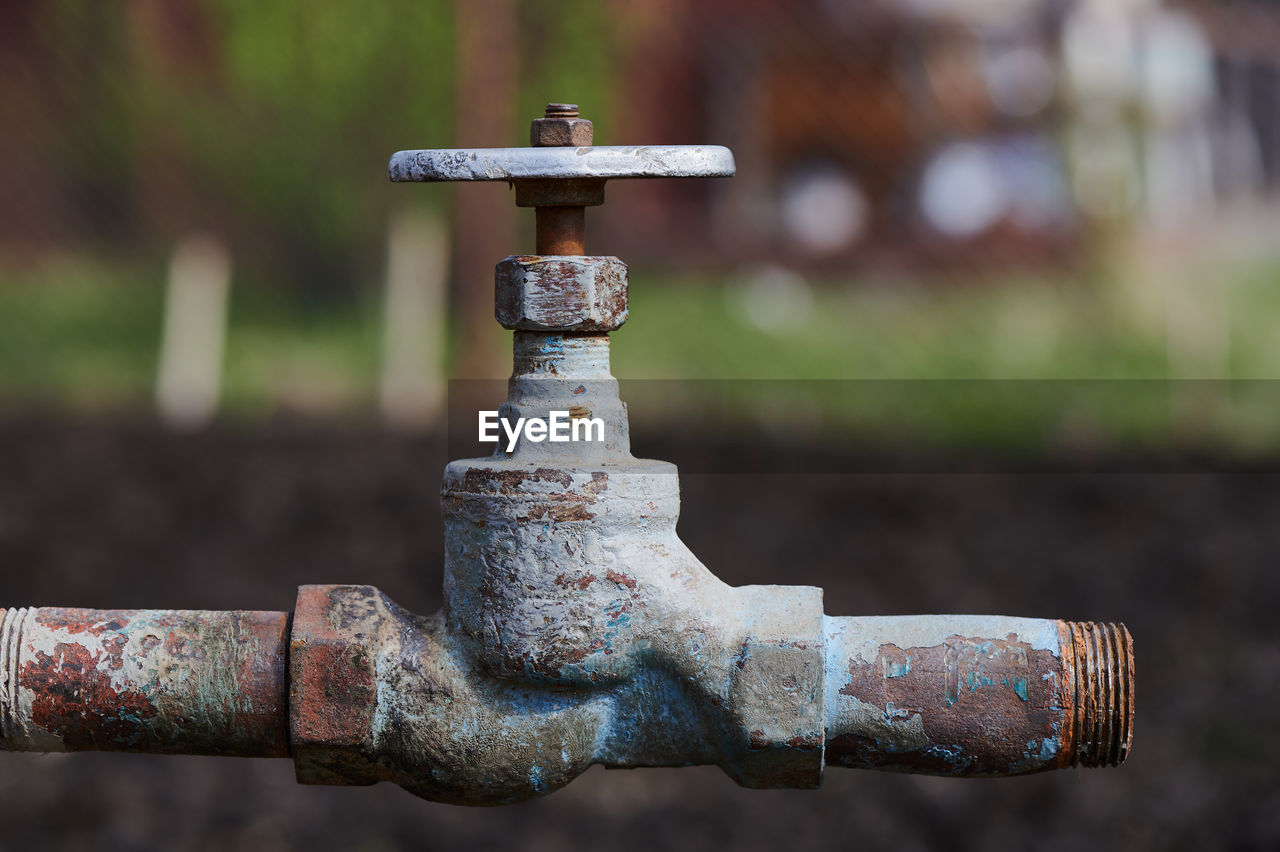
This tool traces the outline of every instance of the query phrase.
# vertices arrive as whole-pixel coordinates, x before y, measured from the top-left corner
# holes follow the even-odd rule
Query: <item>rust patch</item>
[[[33,692],[31,723],[60,738],[67,750],[106,750],[258,756],[287,755],[285,648],[286,613],[129,610],[125,611],[47,608],[34,611],[40,639],[28,642],[18,672],[18,685]]]
[[[556,584],[564,588],[576,588],[579,590],[585,590],[598,579],[594,574],[588,573],[582,576],[566,578],[564,573],[557,575],[554,581]]]
[[[449,489],[442,499],[449,511],[459,511],[473,499],[472,495],[482,497],[494,495],[522,499],[529,502],[520,505],[515,520],[520,523],[535,521],[572,522],[593,520],[597,515],[587,507],[596,502],[600,494],[608,488],[609,475],[602,471],[593,472],[590,480],[575,489],[571,472],[554,468],[540,468],[533,470],[490,470],[471,468],[465,472],[460,489]],[[531,482],[551,482],[566,490],[560,493],[526,492],[521,486]]]
[[[821,747],[824,741],[824,737],[820,735],[810,735],[808,736],[796,736],[786,740],[787,746],[794,749],[805,750],[809,750]]]
[[[1013,634],[1005,639],[952,636],[941,646],[905,648],[884,644],[872,663],[852,662],[840,694],[858,699],[867,714],[884,716],[866,720],[866,730],[848,732],[832,739],[827,748],[827,763],[851,767],[883,768],[950,775],[1001,775],[1055,768],[1061,760],[1064,713],[1063,662],[1053,653],[1019,642]],[[911,735],[892,740],[895,725],[909,728]]]
[[[580,663],[593,653],[604,648],[603,640],[595,639],[586,646],[566,643],[553,645],[538,653],[518,654],[506,654],[502,660],[502,669],[517,674],[533,674],[548,680],[560,680],[564,675],[565,666]],[[597,680],[599,676],[593,673],[590,679]],[[611,653],[608,649],[605,654]]]
[[[187,659],[193,659],[201,656],[202,650],[198,644],[193,646],[191,638],[184,633],[176,630],[169,630],[162,641],[165,652],[176,658]]]
[[[520,522],[526,522],[532,520],[547,520],[555,522],[588,521],[594,518],[595,514],[587,510],[586,506],[580,503],[573,504],[539,503],[527,507],[527,513],[516,518]]]
[[[23,666],[19,676],[21,684],[36,693],[32,704],[32,720],[43,729],[61,737],[68,750],[146,750],[146,729],[142,723],[156,716],[158,711],[146,694],[132,690],[117,690],[112,686],[110,674],[99,669],[102,653],[93,653],[79,643],[57,643],[53,655],[41,651]]]
[[[584,485],[581,490],[584,495],[589,495],[593,497],[607,490],[609,477],[607,473],[600,471],[592,472],[591,482]]]
[[[157,636],[153,634],[146,634],[139,643],[139,658],[145,660],[156,647],[162,645],[162,640]]]
[[[562,658],[565,663],[578,663],[585,659],[591,652],[591,647],[582,647],[572,648],[563,652]],[[556,667],[557,676],[561,667]]]
[[[516,470],[488,470],[480,468],[469,468],[464,474],[462,486],[463,491],[478,493],[488,493],[494,490],[494,485],[500,494],[516,494],[525,482],[553,482],[565,488],[572,487],[572,476],[568,472],[551,468],[539,468],[532,471]]]
[[[120,670],[124,667],[123,654],[127,640],[124,636],[116,634],[102,639],[101,644],[106,655],[108,668],[112,670]]]
[[[538,255],[555,256],[585,256],[585,212],[582,206],[558,206],[537,206],[535,213],[535,250]]]
[[[290,642],[290,729],[293,748],[315,747],[327,750],[339,746],[354,746],[365,742],[372,728],[376,699],[374,663],[358,636],[367,637],[372,644],[380,618],[375,597],[380,594],[371,587],[348,586],[304,586],[299,589]]]
[[[100,610],[77,608],[42,608],[37,611],[38,623],[67,634],[87,634],[98,636],[105,632],[125,631],[130,622],[131,612],[118,610]]]
[[[619,572],[614,571],[611,569],[606,572],[606,578],[610,581],[634,591],[637,587],[637,582],[632,578]]]
[[[605,608],[605,614],[610,621],[616,622],[625,614],[631,611],[631,602],[627,600],[620,600]]]
[[[1114,766],[1124,762],[1131,748],[1134,711],[1134,691],[1132,638],[1124,624],[1082,622],[1060,622],[1060,637],[1070,659],[1071,700],[1075,711],[1064,733],[1067,745],[1064,749],[1063,765]]]
[[[532,120],[530,130],[530,144],[534,147],[568,146],[577,147],[593,146],[593,126],[591,121],[579,117],[576,107],[552,113],[552,106],[566,107],[572,105],[548,105],[546,117]]]

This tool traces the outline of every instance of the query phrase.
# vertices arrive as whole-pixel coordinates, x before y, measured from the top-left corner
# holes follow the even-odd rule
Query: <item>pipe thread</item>
[[[585,379],[611,381],[610,364],[610,341],[607,333],[579,333],[524,331],[517,330],[513,337],[513,378],[535,378],[568,381]]]
[[[1069,632],[1072,675],[1071,765],[1091,767],[1120,765],[1127,757],[1131,746],[1134,705],[1133,653],[1131,636],[1124,624],[1084,622],[1065,622]]]
[[[0,616],[0,748],[13,749],[15,731],[17,727],[14,716],[18,703],[18,687],[19,661],[22,636],[27,618],[35,611],[30,608],[5,608]]]

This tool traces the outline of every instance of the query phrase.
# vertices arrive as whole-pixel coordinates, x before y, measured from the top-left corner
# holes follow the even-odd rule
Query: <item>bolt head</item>
[[[626,264],[614,257],[511,256],[497,264],[495,279],[495,316],[502,327],[512,330],[610,332],[620,327],[627,318],[628,282]]]
[[[565,117],[536,118],[531,122],[530,137],[530,144],[535,147],[588,147],[593,145],[593,126],[591,120]]]

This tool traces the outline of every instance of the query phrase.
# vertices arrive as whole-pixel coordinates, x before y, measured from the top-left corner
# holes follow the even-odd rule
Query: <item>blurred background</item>
[[[760,848],[843,839],[902,848],[1077,847],[1275,848],[1280,842],[1277,634],[1280,480],[1280,6],[1227,0],[700,0],[389,0],[374,4],[9,0],[0,29],[0,548],[6,604],[290,609],[298,582],[370,582],[418,612],[439,606],[438,473],[447,458],[473,453],[474,393],[500,401],[510,339],[492,319],[492,267],[503,256],[532,251],[532,219],[505,185],[390,185],[385,162],[399,148],[520,146],[546,101],[578,102],[599,144],[723,144],[735,151],[739,175],[727,181],[615,181],[588,217],[588,251],[621,256],[631,267],[631,321],[614,337],[614,370],[631,405],[636,454],[673,459],[686,471],[682,536],[730,583],[790,581],[824,585],[830,613],[966,611],[1125,621],[1137,640],[1139,692],[1134,758],[1122,769],[980,783],[832,772],[822,793],[747,793],[712,770],[600,773],[545,801],[483,814],[417,802],[399,791],[295,788],[288,763],[111,755],[7,756],[0,763],[0,848],[26,841],[69,848],[383,848],[463,841],[477,848],[600,843]]]

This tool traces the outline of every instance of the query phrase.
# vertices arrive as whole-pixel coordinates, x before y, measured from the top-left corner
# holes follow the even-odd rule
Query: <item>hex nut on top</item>
[[[593,145],[593,125],[590,120],[573,117],[547,117],[532,120],[530,131],[530,144],[534,147],[588,147]]]
[[[620,327],[627,318],[628,277],[626,265],[616,257],[560,256],[511,256],[497,264],[495,280],[495,315],[499,323],[508,330],[611,332]]]

